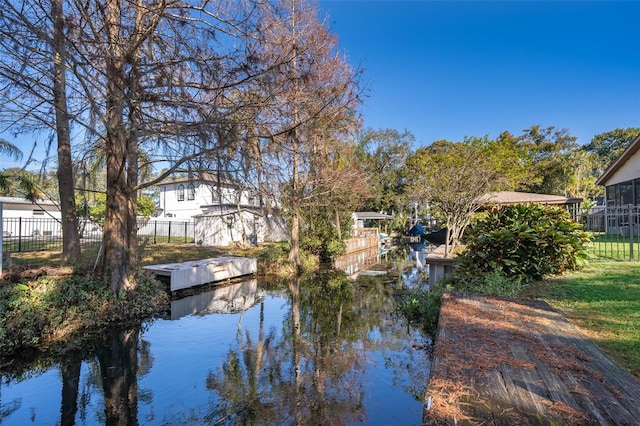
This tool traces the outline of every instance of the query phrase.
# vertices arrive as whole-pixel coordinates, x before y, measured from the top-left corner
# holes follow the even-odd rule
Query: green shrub
[[[290,249],[289,242],[284,241],[267,245],[257,256],[258,266],[258,274],[262,275],[289,276],[295,272],[293,267],[288,258]],[[307,272],[315,270],[318,266],[318,257],[312,253],[308,252],[307,250],[301,249],[300,254],[300,258],[303,271]]]
[[[507,277],[496,271],[480,274],[473,277],[467,276],[462,277],[460,273],[454,273],[446,277],[449,287],[456,291],[463,292],[470,292],[488,295],[513,297],[517,296],[522,289],[522,281],[520,277]]]
[[[43,347],[43,345],[55,348],[72,349],[106,328],[114,324],[125,324],[139,321],[167,308],[169,302],[169,298],[164,285],[150,275],[140,275],[137,279],[138,285],[136,289],[125,293],[119,298],[114,297],[107,284],[87,276],[76,275],[62,278],[54,277],[43,277],[26,284],[5,283],[0,286],[0,353],[7,355],[22,349]]]
[[[536,205],[515,205],[503,207],[492,212],[468,230],[466,247],[459,257],[460,262],[456,275],[462,279],[473,279],[481,275],[494,274],[494,278],[499,276],[508,279],[519,280],[524,283],[542,279],[546,274],[557,274],[567,270],[573,270],[585,263],[587,258],[587,246],[590,240],[589,234],[585,232],[580,224],[572,220],[568,212],[562,208]]]
[[[534,205],[505,207],[487,214],[466,232],[467,247],[458,255],[459,264],[453,273],[447,275],[429,290],[424,289],[412,290],[400,298],[399,307],[410,323],[421,327],[431,334],[435,332],[443,293],[452,291],[511,297],[518,296],[524,284],[542,278],[547,274],[554,274],[576,268],[586,261],[589,235],[581,229],[581,225],[573,221],[564,209]]]
[[[399,310],[406,318],[411,325],[422,328],[428,334],[435,335],[441,303],[443,293],[452,290],[449,280],[443,279],[430,288],[418,288],[410,290],[407,293],[399,295],[396,302]]]
[[[288,255],[290,246],[288,242],[279,242],[277,243],[269,244],[257,255],[258,270],[258,274],[263,275],[278,275],[287,271],[290,271],[290,265],[288,261]]]
[[[271,264],[272,263],[282,263],[287,261],[288,254],[290,247],[288,242],[284,241],[267,245],[257,256],[258,261]]]

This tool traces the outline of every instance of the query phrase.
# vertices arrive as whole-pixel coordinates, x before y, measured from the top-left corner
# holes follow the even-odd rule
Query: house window
[[[632,181],[628,181],[619,184],[620,197],[620,201],[621,201],[620,205],[626,205],[633,204],[633,188]]]
[[[184,184],[183,186],[182,184],[178,186],[178,190],[177,195],[178,201],[184,201],[185,197],[185,191]]]
[[[634,179],[636,180],[627,181],[612,185],[606,187],[606,191],[607,205],[623,206],[632,205],[640,205],[640,179]]]
[[[189,184],[187,190],[187,194],[188,200],[194,200],[195,198],[195,187],[193,184]]]
[[[609,206],[613,206],[617,204],[616,189],[616,185],[606,186],[606,193],[607,205]]]

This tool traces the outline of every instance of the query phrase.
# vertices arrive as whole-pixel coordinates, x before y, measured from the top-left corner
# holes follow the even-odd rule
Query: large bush
[[[498,274],[504,277],[525,283],[543,278],[546,274],[557,274],[567,270],[575,269],[586,261],[587,255],[586,249],[590,240],[589,234],[582,230],[582,225],[572,220],[568,212],[562,208],[536,205],[514,205],[500,208],[491,212],[468,230],[466,247],[459,257],[460,263],[456,276],[461,277],[476,277],[489,274]]]
[[[151,275],[141,275],[137,277],[138,285],[135,291],[120,294],[116,299],[106,284],[86,276],[75,275],[67,277],[44,277],[25,283],[3,282],[0,286],[0,354],[6,356],[23,349],[59,350],[64,351],[76,349],[82,346],[114,324],[123,324],[136,323],[168,308],[169,297],[164,285]]]

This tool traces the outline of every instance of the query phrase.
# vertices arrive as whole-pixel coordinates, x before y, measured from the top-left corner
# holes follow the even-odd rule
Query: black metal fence
[[[3,220],[3,252],[21,252],[51,250],[62,250],[62,229],[59,221],[52,218],[5,218]],[[141,217],[138,221],[138,239],[147,243],[193,243],[195,238],[195,227],[193,221],[159,221]],[[82,244],[96,244],[102,241],[102,229],[100,225],[87,219],[80,219],[79,230]]]
[[[585,229],[591,232],[593,236],[592,253],[594,257],[619,260],[640,260],[640,206],[618,206],[614,207],[596,207],[589,213],[578,216],[578,220],[584,225]]]

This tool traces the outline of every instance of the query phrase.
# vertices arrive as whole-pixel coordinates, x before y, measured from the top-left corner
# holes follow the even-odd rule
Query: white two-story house
[[[227,208],[237,209],[237,207],[260,209],[260,200],[256,193],[236,183],[221,179],[210,173],[203,174],[187,174],[167,180],[159,185],[159,213],[158,217],[188,219],[215,210]]]
[[[195,173],[172,178],[159,185],[158,220],[193,220],[195,229],[195,242],[201,244],[223,246],[238,243],[248,243],[253,245],[268,241],[280,241],[288,238],[287,226],[272,205],[264,205],[257,192],[244,187],[238,183],[218,178],[214,173],[195,174]]]

